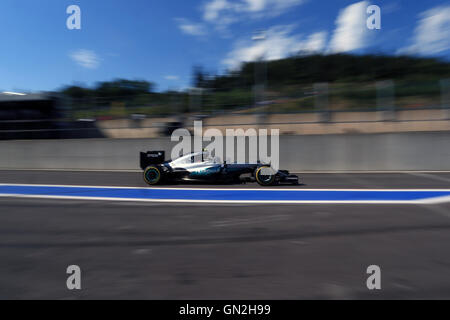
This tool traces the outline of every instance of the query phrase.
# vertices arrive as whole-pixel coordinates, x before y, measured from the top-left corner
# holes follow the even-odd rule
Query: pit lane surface
[[[395,173],[298,173],[300,180],[301,186],[284,185],[276,188],[339,189],[351,189],[355,188],[366,189],[441,189],[450,187],[450,172],[413,172]],[[15,170],[0,170],[0,183],[35,184],[73,185],[94,186],[146,187],[147,186],[143,180],[141,172],[73,171],[63,171]],[[190,184],[164,185],[164,188],[178,188],[182,187],[197,188],[264,188],[255,183],[250,183],[235,185],[216,185],[194,184]]]
[[[354,204],[350,205],[304,204],[300,205],[208,204],[175,204],[104,202],[0,198],[0,298],[45,298],[68,299],[106,298],[197,299],[268,299],[333,298],[341,299],[364,298],[450,298],[450,204],[420,205],[384,205]],[[399,173],[365,174],[301,174],[307,188],[413,188],[442,189],[450,186],[450,173]],[[139,173],[24,171],[1,171],[0,183],[144,186]],[[66,290],[66,267],[74,263],[82,268],[82,291]],[[366,288],[367,266],[378,264],[382,271],[382,291],[370,291]],[[257,184],[246,184],[243,188],[258,188]]]

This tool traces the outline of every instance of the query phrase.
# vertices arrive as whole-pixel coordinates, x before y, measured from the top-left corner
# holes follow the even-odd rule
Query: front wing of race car
[[[286,170],[279,170],[277,173],[277,178],[279,183],[285,183],[292,184],[296,185],[299,184],[299,177],[296,175],[290,174],[290,172]]]

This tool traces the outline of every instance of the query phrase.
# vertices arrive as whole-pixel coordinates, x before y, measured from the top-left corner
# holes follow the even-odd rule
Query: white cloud
[[[216,25],[219,30],[223,30],[229,25],[236,22],[254,18],[259,18],[267,16],[276,16],[281,14],[290,8],[304,3],[307,0],[210,0],[203,6],[203,19],[208,22]]]
[[[206,34],[206,31],[203,25],[198,23],[193,23],[185,19],[179,18],[181,19],[175,19],[178,23],[178,25],[181,31],[186,34],[196,36],[202,36]]]
[[[266,11],[266,13],[274,14],[280,14],[291,7],[296,6],[305,2],[307,0],[244,0],[243,3],[239,1],[236,5],[236,10],[238,11],[255,12],[259,12]]]
[[[327,33],[323,31],[311,34],[305,39],[298,35],[291,35],[292,30],[292,26],[279,26],[271,28],[267,31],[265,40],[255,41],[241,41],[236,44],[235,47],[221,63],[232,69],[238,68],[242,62],[254,61],[263,57],[267,60],[277,60],[295,54],[302,52],[307,54],[317,52],[324,50],[326,43]]]
[[[367,15],[366,14],[366,10],[369,5],[368,1],[362,1],[353,4],[341,10],[336,21],[336,28],[329,45],[329,51],[333,53],[346,52],[362,48],[366,45],[368,32],[366,24]]]
[[[307,1],[305,0],[271,0],[273,1],[268,1],[269,3],[273,3],[274,8],[277,12],[281,13],[290,8],[301,4]]]
[[[429,55],[436,54],[450,49],[450,6],[442,6],[433,8],[421,13],[417,26],[414,32],[413,41],[412,45],[399,50],[398,53]]]
[[[80,49],[70,54],[70,58],[74,61],[79,65],[85,68],[91,69],[95,69],[99,67],[100,63],[100,59],[94,51],[84,49]]]
[[[320,32],[314,33],[310,35],[305,43],[305,48],[302,50],[309,52],[319,52],[323,51],[326,45],[327,36],[327,32],[324,31]]]
[[[220,13],[225,10],[231,8],[231,3],[230,3],[226,0],[212,0],[205,5],[204,10],[204,14],[203,16],[205,21],[213,21],[218,18]]]
[[[253,19],[278,16],[294,6],[299,5],[309,0],[207,0],[201,7],[204,24],[198,23],[192,23],[185,19],[176,19],[180,29],[183,33],[196,36],[202,36],[207,34],[207,28],[211,27],[220,33],[224,37],[230,37],[229,26],[232,24]]]
[[[167,75],[163,77],[165,78],[163,79],[174,81],[179,80],[179,76],[173,75]]]
[[[264,9],[268,1],[266,0],[245,0],[246,4],[247,2],[248,8],[247,6],[248,11],[260,11]]]

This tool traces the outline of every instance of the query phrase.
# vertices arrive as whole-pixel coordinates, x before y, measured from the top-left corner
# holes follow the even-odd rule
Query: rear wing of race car
[[[143,171],[146,168],[150,165],[159,164],[163,163],[165,160],[165,151],[149,151],[145,152],[140,152],[140,166]]]

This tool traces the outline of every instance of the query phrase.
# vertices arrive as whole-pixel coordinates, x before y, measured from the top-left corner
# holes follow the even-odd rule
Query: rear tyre
[[[276,180],[276,176],[271,168],[267,166],[265,166],[258,168],[255,172],[255,178],[258,184],[262,186],[270,186],[275,184]]]
[[[148,166],[144,171],[144,181],[149,185],[155,185],[161,182],[162,174],[161,169],[156,166]]]

